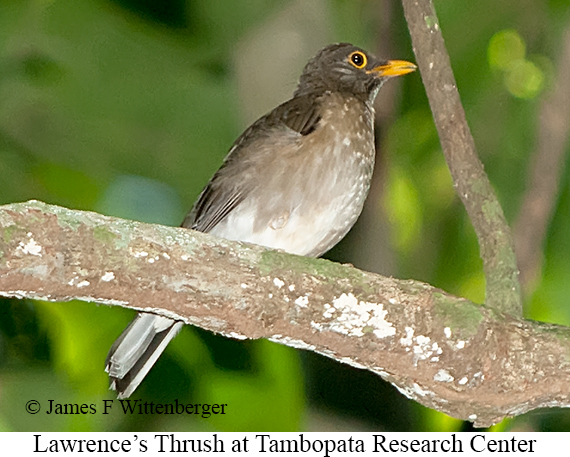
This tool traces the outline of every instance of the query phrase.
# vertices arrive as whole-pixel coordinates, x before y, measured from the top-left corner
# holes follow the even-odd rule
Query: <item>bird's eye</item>
[[[365,54],[359,51],[354,51],[356,52],[351,53],[349,57],[349,60],[352,65],[359,69],[361,69],[365,67],[367,63],[367,59]]]

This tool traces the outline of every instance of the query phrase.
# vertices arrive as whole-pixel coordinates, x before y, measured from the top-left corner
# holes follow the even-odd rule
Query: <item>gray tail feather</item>
[[[183,321],[176,321],[165,317],[147,313],[139,313],[135,319],[131,322],[111,347],[106,359],[106,366],[105,371],[110,375],[110,388],[117,391],[118,399],[129,397],[142,381],[171,340],[177,335],[183,325]]]

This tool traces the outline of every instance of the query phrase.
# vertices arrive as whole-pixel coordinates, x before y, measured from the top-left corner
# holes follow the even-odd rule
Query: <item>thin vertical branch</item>
[[[476,152],[474,141],[470,132],[463,109],[435,10],[431,0],[403,0],[404,11],[411,35],[414,50],[426,90],[444,154],[453,178],[456,189],[466,209],[477,235],[486,279],[486,303],[495,309],[515,315],[522,315],[522,304],[516,259],[510,230],[500,205]]]
[[[570,24],[563,33],[563,41],[555,83],[552,92],[542,103],[539,118],[536,150],[531,160],[527,188],[514,229],[514,237],[523,287],[528,290],[532,283],[540,274],[544,241],[558,195],[560,178],[564,168],[564,156],[570,132],[570,56]]]

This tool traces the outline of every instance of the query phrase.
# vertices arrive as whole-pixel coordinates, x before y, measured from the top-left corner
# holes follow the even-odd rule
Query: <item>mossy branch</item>
[[[405,395],[427,406],[461,419],[472,420],[477,426],[486,426],[539,407],[570,406],[570,329],[524,320],[450,295],[425,283],[388,278],[324,260],[300,257],[251,245],[223,240],[191,230],[140,223],[30,201],[0,207],[0,295],[51,301],[81,300],[122,306],[178,318],[205,329],[235,338],[266,338],[289,346],[310,350],[376,373],[393,384]]]

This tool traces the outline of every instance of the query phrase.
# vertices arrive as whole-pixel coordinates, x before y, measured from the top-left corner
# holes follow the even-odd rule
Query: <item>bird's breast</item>
[[[219,224],[211,233],[218,236],[254,243],[300,255],[319,256],[328,250],[344,237],[359,216],[369,189],[375,158],[373,112],[370,107],[356,100],[333,97],[322,105],[321,118],[315,130],[308,135],[298,135],[289,142],[285,142],[268,156],[265,164],[259,163],[254,174],[257,180],[257,187],[228,217],[223,224]]]

